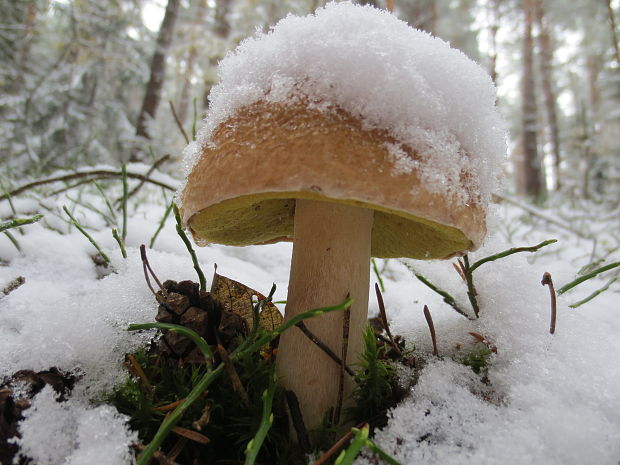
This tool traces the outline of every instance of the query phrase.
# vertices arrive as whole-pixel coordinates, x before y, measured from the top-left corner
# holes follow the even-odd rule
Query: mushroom
[[[338,304],[349,295],[353,298],[346,363],[354,367],[363,348],[362,335],[367,319],[371,257],[448,258],[479,246],[484,236],[489,186],[496,171],[493,156],[505,146],[503,129],[494,109],[494,87],[482,69],[443,42],[413,29],[386,13],[345,2],[331,5],[306,18],[286,17],[270,33],[245,42],[220,64],[220,83],[212,90],[210,112],[199,141],[187,147],[194,164],[178,196],[183,221],[198,242],[243,246],[293,240],[293,248],[285,320],[310,309]],[[340,367],[295,327],[282,334],[276,362],[283,384],[296,393],[307,427],[317,426],[338,398]],[[341,354],[343,312],[333,312],[306,321],[307,327],[336,354]],[[354,381],[347,375],[344,389],[345,397],[352,392]]]
[[[396,175],[392,173],[393,162],[387,147],[396,142],[385,130],[366,130],[359,119],[342,112],[323,112],[300,105],[283,105],[261,101],[244,108],[214,131],[211,145],[202,148],[200,158],[189,175],[181,197],[183,218],[194,236],[201,241],[231,245],[247,245],[293,240],[293,249],[285,317],[289,319],[303,311],[337,304],[350,295],[354,300],[351,313],[347,363],[354,365],[362,348],[362,333],[367,321],[368,297],[371,255],[376,257],[447,258],[479,244],[485,233],[485,208],[479,203],[461,204],[449,196],[431,192],[418,177],[417,171]],[[338,392],[339,367],[295,327],[281,335],[276,365],[285,385],[296,393],[307,425],[315,426],[320,423],[327,409],[335,405]],[[337,311],[307,321],[308,328],[335,353],[341,353],[343,314]],[[467,176],[462,178],[462,189],[470,189]],[[351,393],[352,380],[347,379],[345,393]]]

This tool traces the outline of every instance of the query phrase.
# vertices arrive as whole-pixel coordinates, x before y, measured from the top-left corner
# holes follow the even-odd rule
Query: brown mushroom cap
[[[196,239],[204,242],[238,246],[292,240],[295,199],[306,199],[345,203],[375,210],[371,254],[377,257],[405,257],[423,259],[446,258],[478,247],[485,235],[486,206],[480,203],[472,177],[464,173],[454,182],[461,184],[448,192],[466,192],[471,201],[466,204],[454,194],[447,194],[424,184],[420,175],[415,169],[409,173],[397,172],[388,145],[398,143],[386,130],[365,128],[360,120],[341,110],[318,111],[298,102],[287,104],[260,101],[243,108],[213,131],[210,145],[202,147],[199,158],[188,177],[186,185],[180,194],[182,217]],[[431,152],[421,155],[406,149],[408,156],[423,163],[433,163]]]

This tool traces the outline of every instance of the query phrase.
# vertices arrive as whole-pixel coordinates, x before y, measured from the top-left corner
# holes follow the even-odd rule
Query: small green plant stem
[[[124,242],[126,240],[127,232],[127,209],[128,189],[127,172],[126,165],[123,163],[121,166],[121,173],[123,192],[121,207],[122,213],[122,224],[121,237]]]
[[[181,223],[180,213],[176,204],[173,204],[173,208],[176,221],[176,229],[178,234],[186,246],[190,254],[194,267],[198,275],[200,286],[200,290],[206,291],[206,281],[205,276],[201,269],[199,264],[194,250],[187,236],[183,230]]]
[[[366,446],[375,453],[382,459],[391,465],[403,465],[396,460],[384,451],[371,440],[369,438],[366,443]]]
[[[4,230],[3,233],[9,240],[20,253],[21,251],[21,247],[19,243],[15,237],[8,231]]]
[[[254,465],[255,462],[267,434],[273,423],[274,417],[272,410],[272,405],[277,385],[276,381],[277,379],[275,373],[272,374],[268,387],[262,394],[263,405],[262,414],[260,425],[253,439],[248,442],[245,452],[246,456],[245,465]]]
[[[173,202],[171,202],[166,209],[164,214],[159,224],[157,229],[151,239],[149,244],[149,248],[153,248],[153,246],[157,237],[163,228],[165,223],[172,210],[173,204]]]
[[[374,257],[371,259],[373,270],[378,281],[381,291],[381,292],[385,292],[385,287],[379,270],[378,269],[375,258]]]
[[[78,222],[66,206],[63,205],[63,209],[70,219],[72,224],[83,234],[96,249],[106,264],[108,264],[111,262],[108,256],[103,252],[101,248],[98,244],[86,231]]]
[[[113,221],[114,224],[118,224],[118,219],[110,201],[109,198],[99,183],[95,180],[91,181],[100,194],[104,201],[108,210],[110,213],[110,217]]]
[[[354,428],[351,430],[355,435],[350,445],[340,453],[335,462],[335,465],[351,465],[361,450],[367,443],[369,432],[369,425],[365,424],[362,429]]]
[[[459,307],[454,298],[448,293],[439,288],[433,284],[420,274],[414,272],[415,276],[419,280],[424,284],[435,292],[443,297],[444,302],[452,307],[460,314],[464,316],[469,319],[471,319],[469,315]]]
[[[118,244],[120,248],[123,258],[127,258],[127,255],[124,243],[118,233],[118,229],[114,228],[112,230],[112,235]]]
[[[334,465],[350,465],[357,457],[362,448],[366,447],[376,454],[382,459],[391,465],[403,465],[396,460],[378,446],[369,438],[369,425],[367,424],[360,429],[352,427],[351,432],[355,434],[354,438],[348,448],[342,451],[336,460]]]
[[[577,308],[582,305],[592,300],[599,295],[609,289],[609,288],[614,282],[618,280],[618,276],[615,276],[610,280],[601,288],[597,290],[584,299],[570,305],[568,306],[571,308]]]
[[[486,263],[518,253],[523,252],[536,252],[541,248],[556,242],[558,241],[555,239],[551,239],[542,242],[536,245],[527,247],[521,247],[511,248],[502,252],[483,258],[477,261],[468,269],[471,274],[475,269]]]
[[[561,287],[557,292],[558,294],[562,294],[582,283],[587,280],[591,279],[599,274],[612,269],[620,266],[620,262],[615,262],[596,269],[576,279]]]
[[[467,294],[476,318],[480,317],[479,316],[479,306],[477,300],[477,292],[474,285],[473,280],[473,269],[474,268],[470,267],[468,255],[463,255],[463,267],[465,274],[467,286]]]
[[[216,368],[208,371],[200,380],[181,404],[165,418],[153,439],[140,454],[137,459],[137,465],[147,465],[154,454],[159,448],[173,427],[180,419],[185,411],[208,387],[224,370],[224,366],[221,362]],[[301,313],[272,331],[263,333],[254,341],[246,340],[230,354],[231,360],[235,361],[245,353],[250,353],[258,350],[292,326],[303,320],[319,316],[326,313],[343,310],[351,306],[353,299],[349,297],[340,304],[335,306],[320,308]],[[160,328],[171,329],[177,326],[161,323],[131,324],[128,329],[133,330]],[[187,327],[183,329],[190,331]]]
[[[9,229],[16,228],[25,225],[34,223],[39,221],[43,218],[43,214],[38,214],[28,218],[18,218],[10,220],[9,221],[0,223],[0,232],[3,232]]]

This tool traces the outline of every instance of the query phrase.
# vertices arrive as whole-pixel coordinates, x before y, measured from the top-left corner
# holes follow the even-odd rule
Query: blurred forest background
[[[153,163],[166,155],[160,170],[181,173],[178,163],[186,142],[180,126],[190,135],[208,108],[208,93],[217,78],[216,65],[224,55],[258,28],[265,30],[289,13],[306,14],[323,5],[320,0],[0,0],[0,179],[9,184],[45,176],[54,171],[101,164],[114,165],[131,161]],[[506,190],[541,201],[557,190],[566,198],[591,200],[617,207],[620,193],[620,62],[618,19],[619,0],[395,0],[394,15],[449,42],[485,67],[498,86],[498,104],[510,127]],[[364,0],[382,9],[384,0]]]

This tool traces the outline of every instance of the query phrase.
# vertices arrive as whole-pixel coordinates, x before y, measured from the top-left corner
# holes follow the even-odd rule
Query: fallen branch
[[[15,196],[35,187],[57,182],[70,181],[76,179],[89,178],[82,183],[85,183],[100,179],[119,178],[123,177],[121,171],[107,170],[92,170],[59,176],[33,181],[1,195],[0,200],[4,200]],[[176,188],[165,183],[151,179],[144,175],[137,173],[132,173],[128,172],[127,175],[128,178],[143,180],[144,181],[174,192]]]

